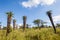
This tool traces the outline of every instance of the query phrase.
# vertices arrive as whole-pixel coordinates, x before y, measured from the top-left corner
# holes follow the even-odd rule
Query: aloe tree
[[[54,23],[53,22],[51,10],[46,12],[48,13],[47,14],[50,20],[53,27],[55,33],[56,33],[56,29]]]
[[[36,25],[37,25],[37,27],[40,27],[40,19],[37,19],[32,22]],[[41,28],[39,28],[39,29],[40,29]]]
[[[15,30],[16,24],[16,20],[14,18],[13,20],[13,30]]]
[[[27,17],[25,16],[23,16],[23,32],[25,30],[26,26],[26,21]]]
[[[8,12],[6,13],[7,15],[7,31],[6,35],[9,35],[7,34],[11,32],[10,31],[11,22],[13,14],[12,12]]]

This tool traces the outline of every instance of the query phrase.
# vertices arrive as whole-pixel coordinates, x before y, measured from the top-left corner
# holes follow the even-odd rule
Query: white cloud
[[[29,1],[24,1],[22,2],[22,6],[26,7],[24,8],[28,8],[37,7],[39,5],[50,5],[54,3],[56,1],[54,0],[27,0]]]
[[[58,16],[53,16],[53,20],[55,24],[56,23],[60,21],[60,15],[56,15]],[[50,20],[47,20],[47,22],[50,22]]]
[[[53,17],[54,21],[53,19],[54,22],[59,22],[60,20],[60,15],[56,16]]]
[[[24,24],[19,24],[19,26],[22,26]]]

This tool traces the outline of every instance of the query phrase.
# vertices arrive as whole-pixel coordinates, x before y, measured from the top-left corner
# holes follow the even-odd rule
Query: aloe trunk
[[[15,30],[16,24],[16,20],[14,18],[13,23],[13,30]]]

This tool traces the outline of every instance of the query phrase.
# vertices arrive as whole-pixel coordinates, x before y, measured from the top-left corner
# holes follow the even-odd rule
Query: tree
[[[40,19],[37,19],[32,22],[39,27],[40,27]],[[40,28],[39,28],[40,29]]]
[[[44,24],[48,23],[43,21],[43,20],[39,20],[41,21],[41,27],[44,27]]]
[[[29,26],[30,25],[26,24],[26,28],[29,28]]]
[[[12,12],[8,12],[6,13],[7,15],[7,29],[6,36],[7,36],[9,32],[10,34],[11,29],[10,31],[11,23],[11,22],[13,14]]]
[[[15,30],[16,24],[16,20],[14,18],[13,20],[13,30]]]
[[[28,24],[26,24],[26,28],[29,28],[30,25]]]
[[[4,26],[3,27],[2,29],[5,30],[8,28]]]
[[[25,30],[26,26],[26,21],[27,17],[25,16],[23,16],[23,32]]]
[[[60,24],[58,23],[55,25],[58,27],[60,27]]]
[[[55,34],[56,33],[56,29],[54,23],[53,22],[51,10],[46,12],[48,13],[47,14],[49,18],[54,29]]]

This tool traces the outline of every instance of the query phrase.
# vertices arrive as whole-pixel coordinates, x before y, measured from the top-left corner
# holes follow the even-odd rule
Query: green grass
[[[0,40],[60,40],[60,28],[55,28],[57,29],[57,33],[55,35],[53,28],[41,28],[40,30],[38,29],[26,29],[24,33],[22,29],[21,29],[13,31],[10,33],[9,34],[6,38],[6,34],[5,36],[6,32],[5,30],[0,30]]]

